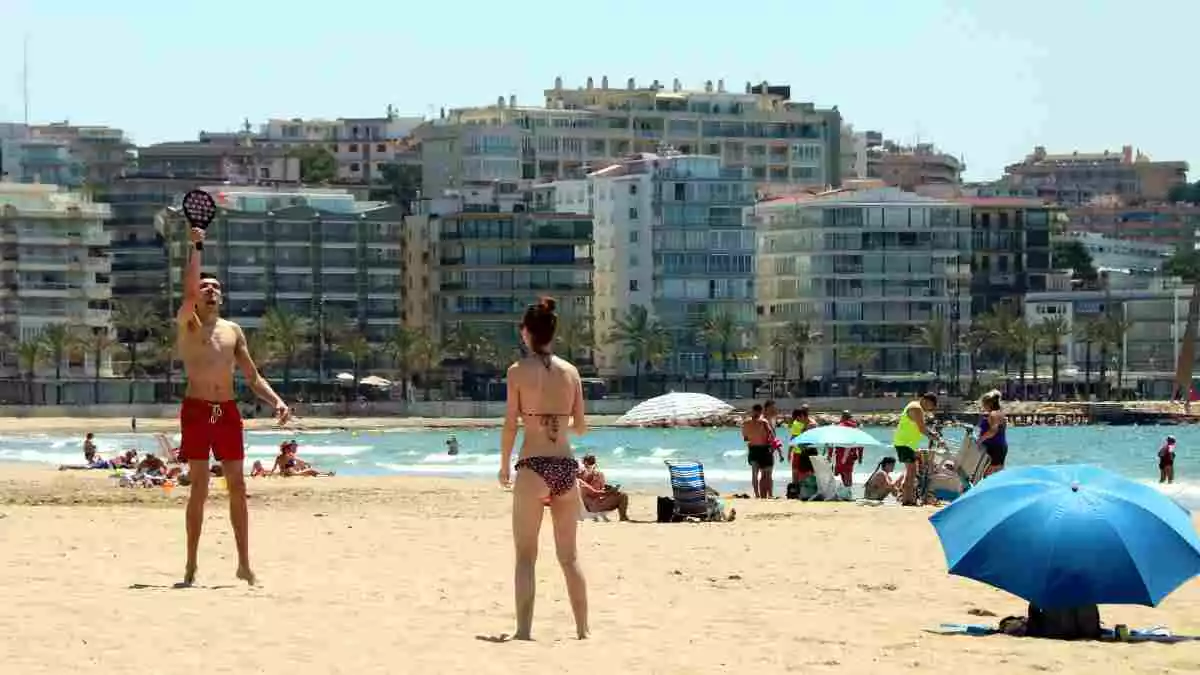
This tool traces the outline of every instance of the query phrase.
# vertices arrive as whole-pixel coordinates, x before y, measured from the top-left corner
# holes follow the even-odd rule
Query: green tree
[[[1182,282],[1194,284],[1200,281],[1200,251],[1180,247],[1164,264],[1163,270],[1167,275],[1181,278]]]
[[[702,343],[716,349],[721,364],[722,378],[726,385],[728,391],[728,375],[731,357],[734,353],[734,349],[743,336],[742,328],[729,312],[720,312],[709,316],[701,323],[699,336]]]
[[[610,333],[609,340],[618,345],[635,369],[634,382],[634,396],[639,394],[644,367],[652,367],[656,361],[661,361],[669,347],[669,337],[664,327],[641,305],[634,305],[627,309],[624,315],[618,318]]]
[[[978,374],[980,357],[993,341],[993,334],[992,329],[985,315],[975,319],[968,330],[959,335],[959,347],[964,350],[968,356],[968,364],[970,371],[968,390],[968,396],[974,396],[978,388]]]
[[[1177,203],[1200,204],[1200,181],[1190,184],[1185,183],[1173,186],[1168,193],[1168,201]]]
[[[589,356],[595,347],[593,324],[589,316],[572,314],[564,314],[559,319],[556,335],[556,344],[566,359],[574,361],[577,354],[585,354]]]
[[[302,182],[308,184],[322,184],[334,182],[337,178],[337,160],[331,152],[320,145],[307,145],[291,151],[290,155],[300,160],[300,177]]]
[[[46,326],[42,331],[41,336],[46,348],[47,356],[54,365],[55,373],[55,405],[62,405],[62,368],[64,361],[78,348],[78,341],[76,333],[70,325],[60,323]]]
[[[478,329],[473,323],[458,323],[451,330],[447,341],[448,351],[463,364],[463,385],[469,392],[476,389],[476,376],[489,369],[498,357],[496,344],[491,335]]]
[[[929,350],[930,369],[934,374],[935,385],[941,382],[941,367],[949,344],[950,336],[949,323],[944,317],[936,316],[917,329],[913,339],[915,343]]]
[[[821,332],[814,329],[807,322],[796,320],[785,324],[772,340],[772,348],[778,350],[781,357],[783,378],[787,380],[789,361],[789,355],[793,356],[797,367],[797,379],[802,392],[806,385],[806,358],[810,349],[820,341],[823,336]]]
[[[371,189],[371,199],[385,201],[402,206],[406,214],[411,214],[413,210],[412,206],[419,196],[422,182],[421,170],[420,166],[390,162],[382,164],[379,174],[379,186]]]
[[[390,359],[394,368],[398,374],[400,384],[407,384],[414,373],[418,368],[418,358],[423,347],[422,343],[430,340],[425,333],[413,328],[401,326],[387,341],[383,347],[383,351]]]
[[[45,340],[40,336],[19,342],[16,347],[16,352],[19,368],[26,378],[27,390],[26,402],[29,406],[35,404],[33,383],[36,372],[48,356],[48,350]]]
[[[102,403],[100,391],[102,374],[101,369],[104,359],[112,353],[119,345],[112,335],[110,330],[106,328],[98,328],[78,335],[80,346],[92,357],[93,392],[93,403],[98,404]]]
[[[1112,313],[1105,318],[1103,333],[1105,345],[1113,351],[1105,350],[1105,359],[1109,353],[1114,353],[1117,368],[1116,381],[1119,399],[1124,400],[1124,375],[1126,366],[1125,351],[1125,339],[1133,323],[1124,317],[1124,311]]]
[[[129,403],[134,404],[137,378],[142,368],[139,349],[141,345],[151,338],[154,332],[162,327],[162,319],[151,304],[142,301],[116,302],[113,316],[113,323],[118,333],[118,339],[124,347],[129,360],[126,375],[129,379]]]
[[[864,370],[873,363],[878,355],[878,350],[862,344],[851,344],[839,349],[840,356],[855,371],[856,391],[861,396],[864,392]]]
[[[1072,278],[1080,281],[1090,286],[1094,286],[1098,280],[1098,272],[1095,267],[1092,257],[1081,241],[1074,239],[1056,240],[1052,246],[1052,261],[1055,268],[1060,269],[1072,269]]]
[[[1075,324],[1075,337],[1084,344],[1085,349],[1084,360],[1085,390],[1092,394],[1092,384],[1093,346],[1103,341],[1104,322],[1091,316],[1077,320]]]
[[[1059,388],[1059,360],[1062,352],[1064,340],[1071,335],[1071,328],[1066,318],[1062,316],[1044,317],[1037,328],[1042,344],[1047,347],[1051,355],[1051,400],[1057,400],[1061,398],[1061,392]]]
[[[335,349],[349,357],[353,365],[352,370],[356,384],[361,380],[361,367],[364,361],[370,357],[373,351],[373,347],[362,333],[357,330],[350,330],[344,339],[335,345]]]
[[[176,368],[178,331],[175,325],[164,323],[153,333],[154,349],[153,356],[156,363],[161,366],[168,400],[173,400],[175,395],[174,388],[174,377]]]
[[[310,344],[311,326],[307,319],[278,307],[271,307],[263,318],[262,329],[269,353],[282,365],[282,385],[281,392],[289,392],[291,387],[291,373],[297,358],[303,354]]]

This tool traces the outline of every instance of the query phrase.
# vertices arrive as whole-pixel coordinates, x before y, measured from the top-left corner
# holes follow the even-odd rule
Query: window
[[[376,151],[381,153],[386,152],[386,148],[385,144],[376,144],[376,148],[375,146]]]
[[[638,256],[634,253],[629,254],[629,267],[638,267],[640,262]]]
[[[349,143],[348,151],[351,152],[358,152],[358,144],[352,144],[354,143],[350,144]]]
[[[259,177],[263,179],[270,179],[270,167],[260,167],[260,172],[259,170],[260,175]]]
[[[629,281],[629,292],[637,292],[639,289],[638,280],[634,279]]]
[[[629,243],[635,244],[639,242],[638,241],[639,234],[637,230],[631,230],[629,233]]]
[[[636,195],[637,193],[637,184],[632,182],[629,186],[629,194],[632,195]]]
[[[350,171],[353,172],[358,172],[362,169],[361,168],[360,164],[356,162],[350,164]]]
[[[636,207],[629,207],[629,220],[638,220],[638,211]]]

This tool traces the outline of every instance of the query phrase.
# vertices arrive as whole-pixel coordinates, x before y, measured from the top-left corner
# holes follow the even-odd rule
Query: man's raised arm
[[[198,243],[204,240],[205,230],[198,228],[190,228],[189,237],[188,258],[183,277],[182,286],[183,295],[176,319],[180,326],[194,327],[199,321],[195,311],[200,299],[201,252],[197,247]]]

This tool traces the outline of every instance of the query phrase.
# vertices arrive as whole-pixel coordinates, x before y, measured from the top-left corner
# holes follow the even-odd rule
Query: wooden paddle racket
[[[185,217],[191,226],[205,231],[215,218],[216,212],[216,205],[212,196],[207,192],[200,190],[192,190],[184,195],[182,202],[182,210]],[[203,242],[196,242],[196,250],[203,250]]]

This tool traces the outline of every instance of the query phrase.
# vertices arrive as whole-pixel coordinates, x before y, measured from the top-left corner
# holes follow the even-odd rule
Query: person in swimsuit
[[[542,298],[539,302],[528,307],[521,321],[521,336],[531,354],[514,363],[507,371],[507,406],[501,440],[501,461],[498,479],[503,487],[512,487],[513,499],[512,525],[515,554],[514,580],[517,624],[513,639],[530,640],[535,596],[535,566],[538,550],[538,539],[545,506],[550,506],[557,557],[563,572],[579,639],[587,639],[589,632],[586,583],[578,560],[576,538],[580,505],[577,476],[579,468],[567,439],[567,430],[581,436],[587,430],[581,377],[574,365],[552,354],[557,322],[554,299]],[[514,481],[510,467],[520,420],[524,421],[524,434]]]
[[[219,317],[223,288],[216,278],[201,273],[201,251],[198,245],[206,238],[204,229],[192,228],[189,233],[192,246],[183,278],[183,300],[176,315],[178,349],[187,379],[187,387],[180,411],[181,432],[180,459],[188,463],[191,486],[186,512],[187,557],[183,585],[193,584],[196,575],[198,547],[204,520],[204,507],[208,496],[210,452],[221,464],[229,497],[230,515],[238,557],[236,577],[252,585],[257,581],[249,563],[248,542],[248,514],[243,463],[245,455],[242,420],[235,399],[233,369],[239,368],[250,391],[272,408],[281,425],[291,416],[289,408],[261,375],[249,352],[245,335],[240,325]]]
[[[756,404],[752,407],[750,418],[744,421],[742,427],[742,436],[748,447],[748,463],[751,469],[751,481],[754,498],[765,498],[767,494],[765,490],[766,485],[765,474],[774,467],[774,452],[771,445],[773,435],[768,423],[763,416],[763,405]]]
[[[1008,448],[1006,437],[1007,419],[1001,408],[1001,392],[996,389],[983,395],[980,400],[981,407],[983,411],[979,425],[979,446],[988,456],[990,464],[983,477],[1004,469]]]
[[[864,498],[873,501],[881,501],[892,495],[899,496],[900,488],[898,481],[894,480],[891,475],[896,465],[896,458],[884,457],[864,484]]]
[[[1160,473],[1160,483],[1164,483],[1173,484],[1174,476],[1174,464],[1176,452],[1176,439],[1172,436],[1167,436],[1164,444],[1158,452],[1159,467]]]

